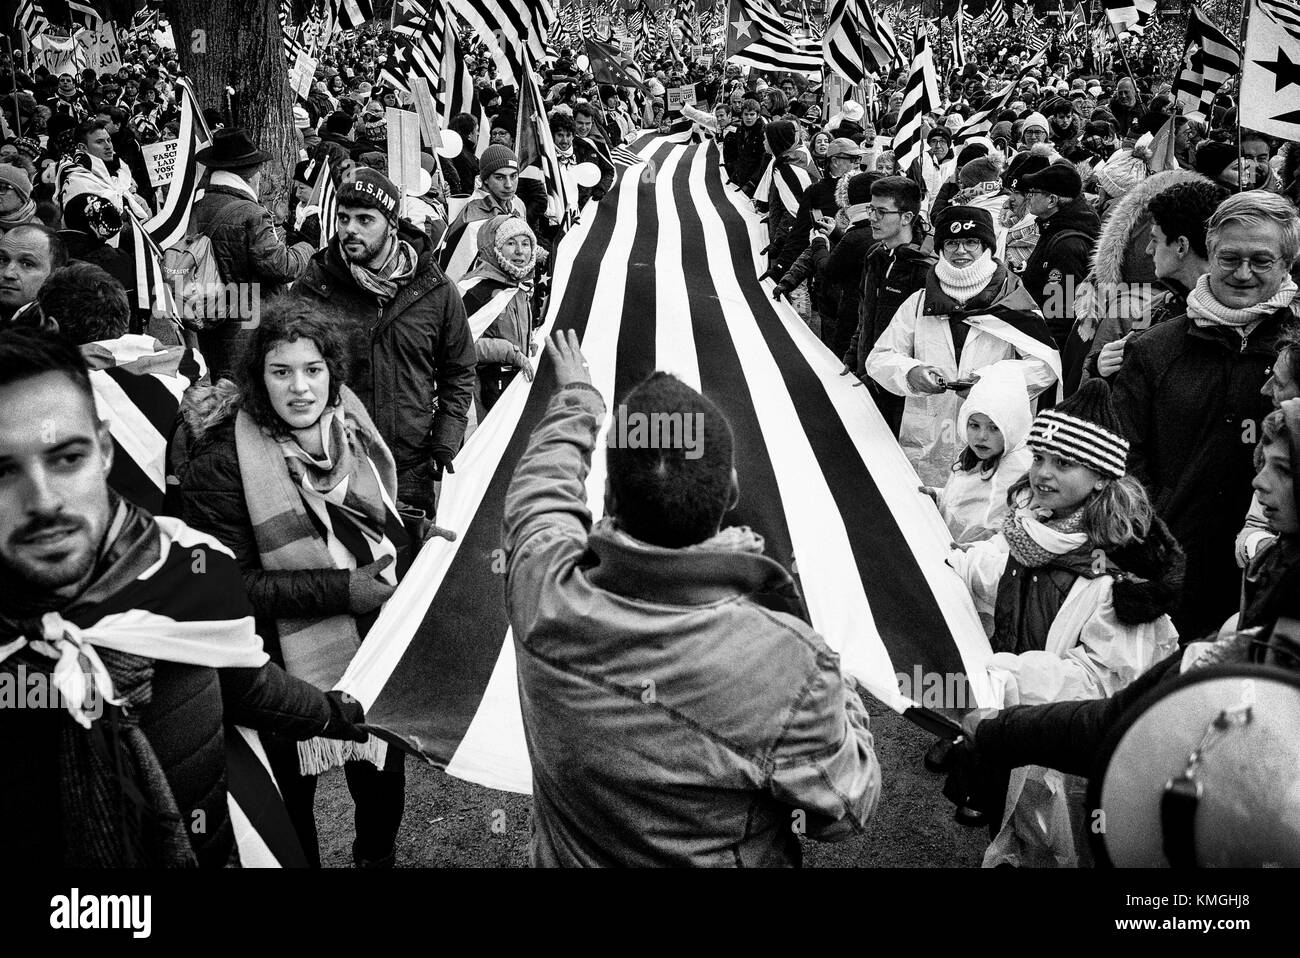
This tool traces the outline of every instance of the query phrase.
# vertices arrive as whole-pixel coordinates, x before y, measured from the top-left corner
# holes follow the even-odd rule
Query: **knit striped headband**
[[[1129,443],[1125,438],[1095,423],[1052,408],[1038,415],[1031,426],[1027,443],[1032,449],[1049,452],[1082,464],[1109,478],[1118,479],[1125,475]]]

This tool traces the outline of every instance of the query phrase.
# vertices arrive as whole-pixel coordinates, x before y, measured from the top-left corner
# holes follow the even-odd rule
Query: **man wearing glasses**
[[[1158,325],[1130,343],[1115,382],[1115,404],[1130,441],[1129,472],[1145,482],[1156,510],[1185,549],[1188,564],[1183,598],[1174,622],[1184,643],[1218,629],[1237,608],[1240,580],[1234,557],[1235,532],[1250,501],[1254,449],[1261,421],[1273,407],[1260,390],[1267,381],[1282,327],[1294,319],[1293,304],[1298,289],[1288,272],[1300,253],[1300,219],[1287,199],[1262,190],[1233,194],[1219,206],[1207,223],[1209,270],[1187,296],[1187,313]]]
[[[1101,228],[1100,219],[1083,198],[1082,179],[1072,163],[1053,163],[1036,173],[1020,177],[1021,191],[1027,196],[1029,211],[1039,222],[1039,240],[1025,265],[1022,277],[1025,286],[1039,306],[1057,343],[1064,343],[1073,323],[1073,302],[1075,289],[1088,275],[1091,257]]]
[[[935,256],[923,251],[920,244],[924,239],[924,231],[918,219],[921,202],[920,187],[909,177],[892,176],[880,179],[872,184],[867,214],[874,243],[868,250],[863,274],[857,326],[843,358],[846,373],[852,372],[867,385],[879,409],[895,436],[899,434],[905,399],[882,388],[867,376],[865,366],[867,357],[903,302],[916,291],[923,288],[936,260]]]

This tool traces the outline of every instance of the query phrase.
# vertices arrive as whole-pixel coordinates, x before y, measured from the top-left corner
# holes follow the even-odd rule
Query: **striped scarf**
[[[1027,507],[1009,510],[1003,522],[1002,532],[1009,545],[1012,556],[1025,568],[1037,568],[1047,565],[1059,557],[1086,548],[1087,536],[1082,532],[1083,512],[1081,508],[1062,518],[1050,518],[1044,521],[1035,516],[1034,511]]]
[[[395,506],[396,476],[395,463],[358,398],[343,386],[339,407],[322,419],[327,459],[317,461],[293,441],[274,438],[241,409],[236,418],[235,439],[245,498],[262,567],[267,571],[355,569],[387,555],[396,558],[397,544],[406,539]],[[338,682],[362,642],[357,617],[344,613],[330,616],[278,618],[277,625],[285,671],[326,691]],[[317,738],[297,744],[302,774],[318,774],[351,760],[366,759],[382,769],[386,752],[383,741],[373,737],[362,744]],[[395,563],[381,574],[391,584],[397,584]]]
[[[193,867],[195,856],[173,793],[151,744],[138,723],[151,700],[155,659],[216,668],[258,668],[267,662],[233,557],[221,545],[170,517],[158,517],[114,496],[114,513],[89,583],[74,599],[52,601],[20,583],[2,582],[0,588],[10,600],[0,621],[0,671],[47,673],[69,715],[58,736],[59,791],[65,867]],[[129,608],[122,607],[129,592]]]

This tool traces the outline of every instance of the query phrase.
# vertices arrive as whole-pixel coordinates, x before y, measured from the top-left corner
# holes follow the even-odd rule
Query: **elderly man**
[[[0,316],[4,321],[0,326],[29,324],[24,318],[31,312],[27,307],[36,301],[38,292],[53,271],[66,265],[68,260],[66,249],[57,234],[40,224],[25,224],[12,229],[0,239]],[[33,322],[40,324],[39,310],[34,310]]]
[[[474,344],[459,293],[435,262],[430,239],[398,218],[399,189],[379,172],[362,167],[341,185],[337,198],[336,234],[329,246],[314,256],[292,294],[311,303],[340,326],[350,341],[353,366],[349,384],[368,409],[396,463],[399,500],[433,516],[437,484],[461,447],[476,375]]]
[[[1300,221],[1287,199],[1262,191],[1247,191],[1225,199],[1206,224],[1210,271],[1199,279],[1187,297],[1187,311],[1130,340],[1115,382],[1115,404],[1131,443],[1129,470],[1146,484],[1156,509],[1187,553],[1186,588],[1175,622],[1184,643],[1219,628],[1237,607],[1241,579],[1234,558],[1234,539],[1250,501],[1254,451],[1261,419],[1271,411],[1270,400],[1260,392],[1269,375],[1280,332],[1294,317],[1292,304],[1298,290],[1288,272],[1300,253]]]
[[[312,245],[302,241],[288,247],[276,231],[270,212],[260,204],[261,168],[272,156],[256,148],[243,130],[225,129],[215,132],[211,146],[198,152],[195,159],[211,171],[207,192],[194,206],[191,229],[209,238],[222,281],[227,284],[252,284],[252,299],[269,298],[301,275],[314,251]],[[206,327],[199,333],[199,345],[215,380],[229,375],[250,330],[240,321],[252,318],[221,315],[203,318]],[[247,301],[242,294],[237,301]]]

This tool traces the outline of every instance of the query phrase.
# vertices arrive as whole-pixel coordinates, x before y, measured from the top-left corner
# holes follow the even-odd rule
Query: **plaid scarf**
[[[379,269],[373,269],[349,260],[348,266],[352,276],[362,288],[370,292],[385,306],[395,298],[400,288],[415,276],[418,256],[411,244],[395,237],[387,257]]]
[[[262,567],[269,572],[356,568],[388,555],[396,558],[395,538],[402,538],[400,519],[395,516],[396,476],[394,461],[358,398],[343,386],[338,408],[322,417],[321,428],[327,456],[319,461],[301,449],[297,441],[273,437],[241,409],[235,420],[236,445],[245,498]],[[288,616],[276,620],[285,670],[325,691],[335,687],[361,643],[357,619],[352,613],[307,618]],[[386,752],[383,742],[373,737],[362,744],[319,738],[297,743],[302,774],[319,774],[348,760],[365,759],[382,768]],[[390,584],[396,584],[395,562],[382,574]]]

